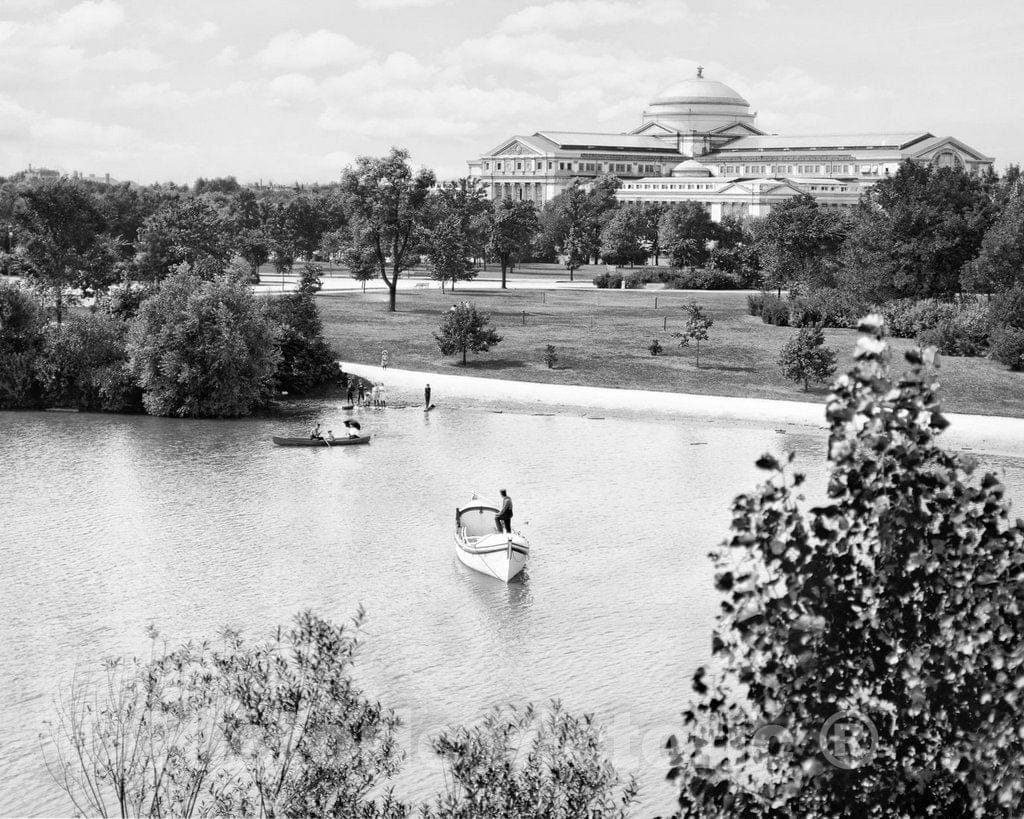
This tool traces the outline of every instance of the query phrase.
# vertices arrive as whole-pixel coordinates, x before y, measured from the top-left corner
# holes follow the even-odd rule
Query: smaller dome
[[[672,177],[708,177],[712,175],[711,170],[706,166],[700,162],[694,159],[687,159],[674,167],[671,173]]]

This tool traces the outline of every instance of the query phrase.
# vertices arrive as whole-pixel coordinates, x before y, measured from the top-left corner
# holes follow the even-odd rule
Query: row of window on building
[[[661,165],[636,163],[591,162],[577,161],[557,161],[551,160],[546,162],[547,170],[555,170],[568,171],[599,173],[612,173],[629,174],[634,173],[656,175],[662,173]],[[495,172],[506,172],[517,171],[532,172],[544,170],[545,160],[497,160],[493,162]],[[483,161],[483,170],[488,173],[491,169],[492,161]]]
[[[882,166],[878,165],[842,164],[771,164],[728,164],[720,166],[720,172],[725,175],[752,174],[797,175],[874,174],[880,174]]]

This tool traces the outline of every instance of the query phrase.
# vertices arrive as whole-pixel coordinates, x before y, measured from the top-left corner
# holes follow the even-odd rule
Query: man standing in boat
[[[513,509],[512,500],[508,495],[505,489],[501,489],[500,494],[502,498],[502,505],[498,515],[495,516],[497,531],[502,532],[511,533],[511,522],[513,515]]]

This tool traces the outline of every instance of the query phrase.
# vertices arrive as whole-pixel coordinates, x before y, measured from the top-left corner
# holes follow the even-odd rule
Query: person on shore
[[[380,382],[378,386],[378,393],[379,405],[382,407],[386,407],[386,394],[384,384],[383,382]]]
[[[425,387],[424,393],[425,401],[425,408],[429,409],[430,405],[431,393],[431,388],[428,382]]]
[[[323,438],[321,431],[321,426],[318,421],[315,427],[310,434],[310,440],[322,440]]]
[[[353,403],[354,391],[353,385],[350,382],[346,390],[346,403],[350,405]]]
[[[498,533],[504,531],[511,534],[511,522],[513,515],[513,510],[512,499],[508,495],[505,489],[501,489],[500,493],[502,500],[501,508],[498,515],[494,516]]]
[[[365,393],[365,386],[364,382],[360,381],[358,385],[357,393],[358,397],[358,402],[360,406],[364,405],[366,400]]]
[[[374,407],[379,407],[379,390],[378,386],[375,382],[371,387],[371,402]]]

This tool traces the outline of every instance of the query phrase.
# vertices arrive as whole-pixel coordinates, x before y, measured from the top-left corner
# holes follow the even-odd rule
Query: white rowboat
[[[496,507],[480,501],[456,510],[455,542],[457,555],[461,562],[470,568],[507,583],[524,569],[529,556],[530,546],[526,538],[519,532],[506,533],[496,531],[495,517],[500,510]]]

